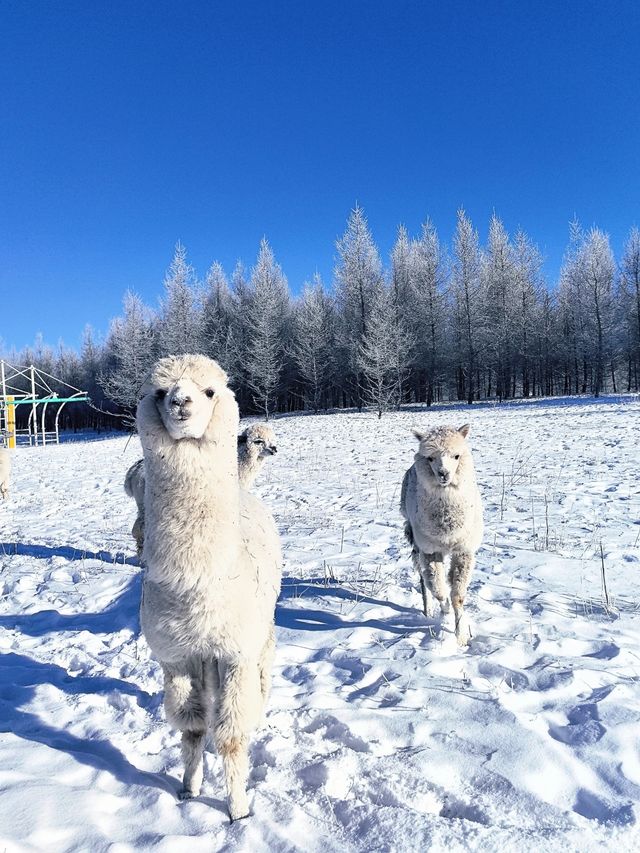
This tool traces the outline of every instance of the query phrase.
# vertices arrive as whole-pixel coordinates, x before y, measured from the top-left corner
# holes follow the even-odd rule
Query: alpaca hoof
[[[229,800],[229,813],[231,822],[243,819],[249,816],[250,812],[248,799],[246,795],[235,798]]]
[[[183,789],[179,790],[177,796],[180,801],[184,801],[193,799],[199,796],[199,792],[194,791],[186,788],[181,788]]]

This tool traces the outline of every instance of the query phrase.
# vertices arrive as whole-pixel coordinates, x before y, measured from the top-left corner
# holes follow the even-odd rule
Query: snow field
[[[127,467],[141,454],[137,439],[112,438],[15,451],[11,500],[0,506],[0,845],[10,851],[248,850],[252,851],[595,850],[637,847],[640,792],[640,482],[637,477],[638,399],[596,402],[576,401],[413,411],[376,416],[353,413],[276,419],[278,450],[254,488],[275,514],[284,545],[285,575],[277,614],[278,646],[269,711],[251,746],[252,818],[229,826],[220,761],[208,751],[202,797],[179,805],[175,795],[182,769],[178,734],[167,726],[161,706],[161,672],[138,632],[140,576],[130,531],[136,508],[121,489]],[[425,620],[398,509],[401,479],[417,445],[410,427],[471,422],[470,440],[485,507],[486,534],[466,606],[474,636],[468,651],[456,647],[452,621]]]

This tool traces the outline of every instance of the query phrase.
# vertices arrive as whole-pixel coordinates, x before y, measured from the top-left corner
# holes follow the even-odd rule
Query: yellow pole
[[[13,396],[7,396],[5,400],[7,420],[8,446],[10,448],[16,448],[16,443],[15,412],[16,409]]]

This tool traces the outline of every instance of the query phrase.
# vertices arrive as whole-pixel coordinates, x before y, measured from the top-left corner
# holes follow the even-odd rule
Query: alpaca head
[[[275,434],[272,428],[266,424],[253,424],[245,429],[238,437],[238,448],[244,447],[246,455],[253,460],[265,459],[277,453],[276,439]]]
[[[216,362],[202,355],[182,355],[163,358],[158,361],[141,390],[142,398],[138,406],[138,424],[142,435],[144,426],[157,427],[162,426],[173,440],[209,438],[215,441],[220,431],[235,430],[238,414],[237,406],[233,392],[227,387],[227,375]]]
[[[417,429],[412,429],[414,434],[421,444],[414,458],[422,463],[419,470],[427,475],[430,482],[442,487],[457,485],[460,473],[464,470],[465,462],[469,459],[470,453],[466,438],[469,432],[469,425],[465,424],[458,429],[451,427],[440,427],[424,432]]]

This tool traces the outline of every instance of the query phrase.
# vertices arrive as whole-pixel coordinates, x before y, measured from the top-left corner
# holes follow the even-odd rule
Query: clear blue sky
[[[607,230],[618,253],[632,224],[640,224],[640,7],[638,0],[491,0],[288,2],[208,2],[148,0],[2,0],[0,7],[0,88],[3,105],[0,139],[0,336],[6,345],[24,346],[40,331],[48,342],[77,346],[86,321],[103,333],[119,310],[124,290],[132,287],[155,306],[175,242],[182,239],[199,274],[216,258],[230,271],[238,257],[251,266],[261,237],[266,234],[295,291],[316,269],[330,282],[338,237],[356,200],[363,206],[383,255],[387,257],[400,222],[415,234],[428,214],[449,243],[458,206],[464,205],[484,239],[493,208],[512,232],[520,224],[546,253],[548,277],[557,275],[572,215]]]

